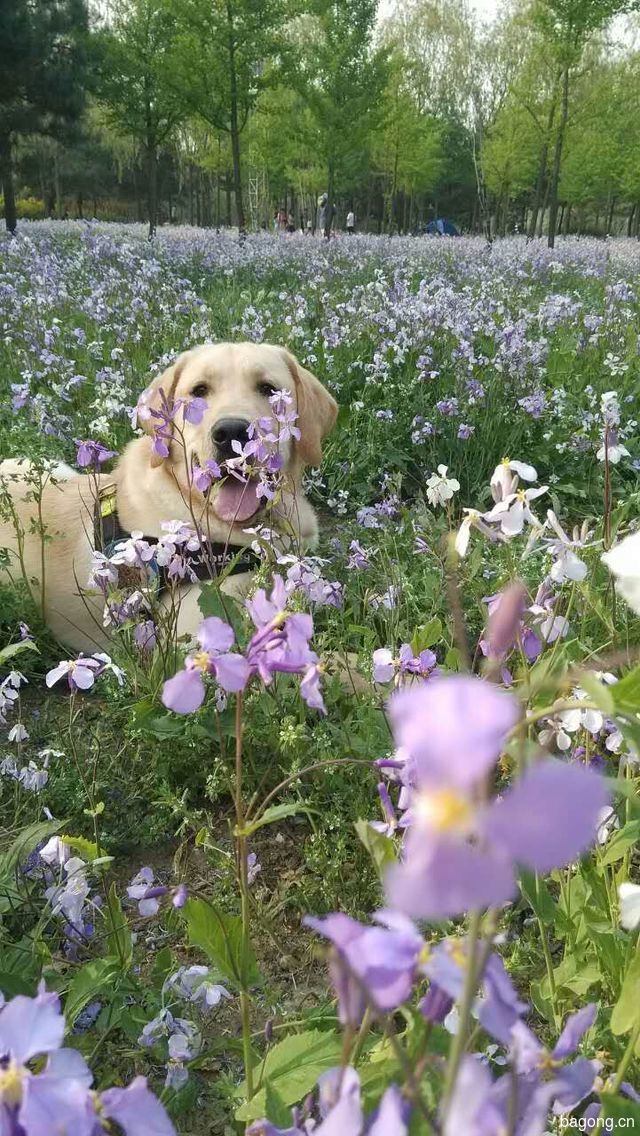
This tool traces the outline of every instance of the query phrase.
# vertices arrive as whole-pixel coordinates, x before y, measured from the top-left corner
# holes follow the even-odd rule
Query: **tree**
[[[328,203],[325,235],[329,237],[337,179],[348,182],[357,167],[367,160],[370,141],[381,116],[382,98],[387,76],[387,52],[385,48],[372,48],[372,41],[377,9],[377,0],[312,0],[304,18],[305,30],[295,68],[289,79],[303,97],[317,126],[321,156],[326,168]]]
[[[409,222],[415,194],[431,192],[436,185],[444,165],[442,151],[440,123],[434,117],[419,110],[413,94],[407,85],[403,58],[396,54],[390,61],[389,77],[384,98],[384,119],[380,131],[376,135],[374,149],[378,168],[382,171],[386,185],[386,226],[391,231],[397,192],[405,194],[405,215]]]
[[[79,118],[83,107],[88,26],[85,0],[11,0],[0,5],[0,171],[4,194],[5,224],[10,233],[16,230],[16,212],[13,167],[13,148],[16,137],[31,134],[59,136],[66,126]]]
[[[100,97],[108,109],[111,122],[118,131],[135,139],[144,149],[147,174],[147,205],[150,237],[154,235],[157,225],[158,201],[158,152],[186,113],[184,101],[179,96],[178,85],[172,72],[175,67],[174,51],[177,34],[177,24],[164,0],[115,0],[110,25],[96,36],[96,54],[99,75],[98,88]]]
[[[282,5],[273,0],[186,0],[166,0],[180,23],[178,77],[179,87],[189,109],[217,132],[228,134],[231,146],[234,190],[238,225],[241,233],[246,229],[243,191],[241,137],[249,117],[266,82],[269,61],[283,51],[283,44],[280,32],[284,22]]]
[[[617,15],[634,10],[638,5],[638,0],[533,0],[532,17],[535,25],[539,28],[548,49],[557,61],[560,79],[559,117],[555,137],[549,187],[548,246],[553,249],[556,235],[559,197],[558,193],[563,152],[569,116],[571,85],[587,44]]]

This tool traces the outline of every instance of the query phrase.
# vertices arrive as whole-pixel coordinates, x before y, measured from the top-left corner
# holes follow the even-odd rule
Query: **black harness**
[[[192,551],[185,549],[182,554],[190,569],[190,581],[195,576],[198,580],[210,581],[223,573],[227,575],[243,574],[256,569],[262,563],[261,558],[248,546],[231,546],[222,542],[205,542],[199,549]],[[117,545],[127,540],[132,535],[121,526],[117,510],[116,491],[114,486],[110,486],[99,493],[94,510],[94,548],[108,557],[112,555]],[[157,579],[158,594],[169,588],[173,580],[169,577],[166,567],[157,565],[155,560],[149,563],[148,567]],[[122,564],[119,571],[119,581],[123,587],[136,582],[131,577],[140,571]],[[143,535],[142,540],[156,545],[158,537]]]

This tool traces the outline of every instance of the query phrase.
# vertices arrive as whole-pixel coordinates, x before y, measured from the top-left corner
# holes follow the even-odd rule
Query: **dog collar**
[[[183,556],[197,580],[210,581],[223,573],[227,575],[242,574],[256,569],[262,563],[260,557],[248,546],[234,546],[221,542],[206,542],[196,551],[185,550]],[[109,558],[116,546],[130,537],[131,533],[121,526],[117,509],[117,488],[112,485],[99,490],[94,511],[94,548]],[[158,565],[154,559],[147,566],[157,578],[159,593],[170,587],[170,581],[166,568]],[[141,539],[152,544],[157,544],[158,537],[145,535]],[[127,577],[132,570],[124,566]]]

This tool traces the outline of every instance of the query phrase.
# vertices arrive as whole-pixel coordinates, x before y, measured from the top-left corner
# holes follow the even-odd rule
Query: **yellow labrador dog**
[[[9,576],[25,574],[35,599],[43,594],[45,619],[58,640],[75,650],[89,652],[105,647],[102,595],[85,594],[96,543],[94,533],[95,487],[112,499],[120,534],[138,533],[154,539],[162,535],[162,522],[178,520],[193,526],[194,519],[210,543],[236,553],[255,538],[245,529],[259,525],[264,503],[253,486],[228,476],[205,497],[193,483],[192,470],[210,460],[222,464],[236,455],[231,442],[246,443],[249,423],[271,414],[270,398],[279,391],[289,392],[301,438],[278,441],[284,480],[268,519],[269,527],[294,541],[299,552],[317,539],[317,519],[301,488],[304,466],[320,464],[322,441],[336,422],[337,404],[322,384],[283,347],[250,343],[205,345],[186,352],[150,384],[139,402],[139,422],[146,434],[128,443],[113,473],[95,477],[58,466],[44,482],[40,523],[27,473],[28,463],[9,461],[0,464],[0,478],[11,499],[12,521],[5,506],[0,524],[0,547],[10,550]],[[153,445],[154,425],[165,401],[197,399],[207,404],[197,425],[180,416],[165,432],[163,457]],[[186,583],[180,590],[177,634],[194,634],[202,618],[197,605],[199,585]],[[246,571],[227,577],[221,587],[229,594],[241,594],[249,588],[250,572]],[[42,523],[47,531],[43,542]]]

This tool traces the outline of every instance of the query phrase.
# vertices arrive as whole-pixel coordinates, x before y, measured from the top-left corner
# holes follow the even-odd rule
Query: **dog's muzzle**
[[[223,461],[238,456],[231,445],[234,440],[244,446],[248,440],[248,429],[249,423],[248,419],[232,418],[226,418],[218,421],[213,428],[211,434],[213,443],[219,459]]]

